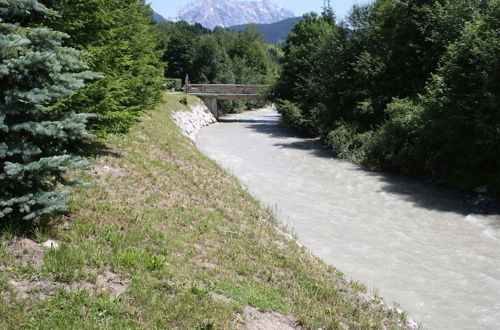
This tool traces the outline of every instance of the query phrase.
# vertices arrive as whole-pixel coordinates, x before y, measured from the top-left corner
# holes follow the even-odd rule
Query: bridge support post
[[[206,105],[217,120],[219,119],[219,114],[217,101],[217,97],[210,97],[207,96],[203,97],[203,100]]]

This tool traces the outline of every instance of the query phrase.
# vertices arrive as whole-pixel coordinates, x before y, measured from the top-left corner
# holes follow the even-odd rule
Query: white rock
[[[59,243],[53,240],[48,240],[40,245],[48,249],[58,249],[59,247]]]
[[[203,127],[216,122],[216,119],[213,115],[203,103],[194,105],[190,105],[190,111],[178,111],[173,114],[174,121],[181,130],[182,134],[188,137],[195,142],[196,137],[199,132]]]

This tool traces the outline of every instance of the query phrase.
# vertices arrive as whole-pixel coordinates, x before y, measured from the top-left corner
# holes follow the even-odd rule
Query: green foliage
[[[210,34],[206,34],[199,37],[196,42],[192,62],[190,69],[190,75],[191,81],[199,83],[231,83],[234,79],[233,73],[226,68],[231,68],[231,65],[229,57],[222,47],[221,48],[215,36]]]
[[[421,118],[423,110],[421,106],[408,99],[394,99],[387,107],[388,120],[375,132],[374,137],[370,144],[366,162],[375,166],[383,164],[386,169],[399,170],[406,172],[421,173],[423,168],[425,150],[421,150],[418,142],[422,133],[423,123]]]
[[[193,83],[269,83],[272,79],[273,68],[276,64],[272,62],[266,45],[262,40],[262,36],[253,26],[239,33],[216,28],[213,32],[198,25],[189,25],[184,22],[174,23],[168,22],[159,25],[159,29],[162,34],[166,49],[163,59],[168,63],[166,74],[169,77],[184,79],[185,75],[189,73],[190,79]]]
[[[279,70],[278,61],[273,61],[267,45],[263,42],[261,33],[252,26],[241,32],[217,28],[211,31],[198,24],[190,25],[185,22],[172,23],[168,22],[158,25],[165,49],[162,59],[168,63],[165,76],[183,80],[188,73],[191,83],[246,84],[268,84],[273,82]],[[251,102],[239,101],[222,101],[220,105],[220,110],[227,112],[246,108],[255,104]]]
[[[312,128],[311,122],[304,118],[300,110],[296,105],[289,101],[285,100],[278,103],[278,109],[279,113],[283,116],[282,119],[283,123],[287,126],[297,128],[304,132],[309,132],[313,131],[313,126]]]
[[[491,1],[489,9],[474,22],[466,24],[460,37],[448,47],[439,68],[430,81],[421,102],[425,110],[423,114],[424,126],[423,138],[434,170],[448,181],[463,188],[473,188],[480,184],[488,184],[498,195],[500,191],[500,59],[500,0]]]
[[[63,109],[85,110],[97,114],[96,118],[91,121],[91,129],[98,134],[126,131],[136,120],[144,110],[152,107],[158,102],[163,83],[162,77],[164,69],[161,59],[159,36],[151,21],[151,10],[144,1],[128,0],[42,0],[60,12],[60,16],[50,22],[50,26],[72,35],[66,45],[86,51],[86,59],[92,69],[105,74],[105,78],[90,85],[59,105]]]
[[[181,90],[182,88],[182,79],[170,78],[166,78],[165,81],[165,87],[168,89],[174,89],[177,91]]]
[[[333,148],[337,153],[338,157],[351,159],[356,162],[362,162],[366,156],[368,146],[372,136],[372,132],[368,131],[360,134],[357,127],[347,122],[338,122],[336,128],[330,131],[326,137],[327,144]]]
[[[278,80],[275,86],[275,96],[281,99],[287,99],[293,101],[301,102],[300,104],[306,104],[307,100],[303,99],[305,93],[313,93],[315,84],[317,83],[318,63],[318,47],[324,42],[326,35],[332,31],[334,27],[325,19],[314,14],[304,15],[304,19],[296,24],[288,37],[286,46],[284,47],[285,57],[281,76]],[[316,97],[312,95],[306,97],[307,99]],[[304,111],[308,109],[307,107],[303,109]]]
[[[271,63],[268,55],[267,48],[263,42],[260,33],[252,26],[243,32],[229,45],[228,52],[229,56],[233,60],[234,72],[239,72],[236,76],[236,83],[265,83],[269,76]]]
[[[67,210],[64,198],[70,192],[66,190],[57,190],[57,184],[66,182],[62,176],[67,171],[83,167],[88,164],[85,160],[66,151],[68,146],[93,137],[86,129],[86,122],[91,115],[60,108],[55,105],[66,97],[83,88],[85,80],[97,78],[97,74],[88,71],[88,67],[81,61],[82,55],[76,49],[62,47],[63,40],[69,37],[63,33],[29,24],[29,19],[46,20],[53,18],[55,13],[36,1],[30,0],[18,0],[14,1],[0,1],[0,84],[1,88],[0,109],[0,220],[13,219],[35,220],[45,215]]]
[[[499,131],[499,50],[498,1],[472,0],[414,1],[377,0],[373,4],[354,7],[346,22],[334,26],[329,11],[320,16],[308,15],[296,25],[287,42],[281,75],[274,87],[274,97],[283,101],[280,107],[286,122],[302,130],[320,135],[343,157],[373,166],[410,173],[435,175],[458,187],[470,189],[483,185],[490,185],[498,194],[500,190]],[[477,173],[479,167],[485,170]]]

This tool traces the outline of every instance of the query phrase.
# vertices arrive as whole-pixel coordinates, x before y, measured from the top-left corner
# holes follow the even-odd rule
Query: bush
[[[336,129],[333,130],[328,133],[326,139],[327,144],[334,149],[338,157],[343,158],[350,159],[358,163],[364,163],[366,158],[367,149],[372,138],[373,132],[369,131],[361,133],[357,133],[356,127],[345,122],[339,122]]]
[[[387,106],[386,113],[389,119],[377,129],[368,148],[366,163],[393,170],[399,170],[403,172],[422,172],[424,165],[424,156],[419,149],[419,144],[422,132],[422,107],[407,99],[395,99]]]
[[[180,91],[182,88],[182,79],[170,78],[166,78],[165,82],[165,86],[167,90],[175,89],[176,91]]]
[[[278,102],[277,107],[278,112],[282,115],[282,121],[286,126],[297,129],[305,133],[312,134],[313,128],[310,121],[305,118],[302,113],[300,109],[293,103],[289,101],[286,100]]]

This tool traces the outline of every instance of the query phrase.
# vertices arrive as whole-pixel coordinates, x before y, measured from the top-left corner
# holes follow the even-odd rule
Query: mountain
[[[167,19],[166,19],[162,16],[154,11],[152,11],[153,15],[153,21],[157,23],[162,23],[167,21]]]
[[[240,2],[231,0],[194,0],[181,9],[176,17],[169,19],[175,22],[183,20],[191,24],[198,23],[208,28],[212,29],[217,26],[226,27],[250,23],[263,24],[272,23],[295,16],[292,12],[280,6],[273,4],[269,0]]]
[[[293,27],[296,23],[302,19],[302,17],[293,17],[275,23],[267,24],[255,24],[257,30],[261,32],[264,38],[265,42],[272,44],[276,44],[281,41],[285,41],[288,35],[291,31]],[[246,24],[240,25],[232,26],[228,28],[233,30],[242,31],[246,30],[246,28],[253,24]]]

